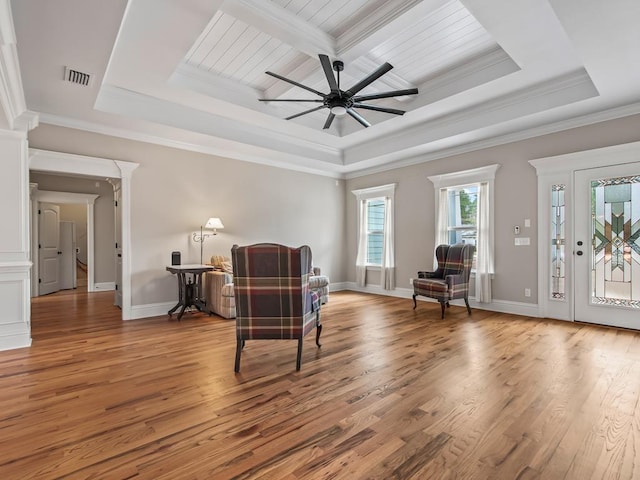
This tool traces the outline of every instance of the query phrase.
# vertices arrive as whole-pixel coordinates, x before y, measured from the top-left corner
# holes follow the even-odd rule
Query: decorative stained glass
[[[551,298],[565,300],[565,184],[559,184],[557,185],[552,185],[551,216]]]
[[[592,245],[592,282],[591,303],[611,305],[632,308],[640,308],[640,175],[591,181]]]

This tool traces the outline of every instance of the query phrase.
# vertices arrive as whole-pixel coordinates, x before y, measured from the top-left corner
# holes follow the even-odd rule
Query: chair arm
[[[418,271],[418,278],[440,278],[436,276],[436,272],[420,271]]]
[[[463,274],[458,274],[454,275],[448,275],[444,278],[449,288],[452,288],[453,286],[466,283]]]

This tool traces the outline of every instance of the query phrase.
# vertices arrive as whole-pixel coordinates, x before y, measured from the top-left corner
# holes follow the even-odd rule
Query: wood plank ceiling
[[[491,36],[458,0],[452,0],[433,10],[427,17],[418,18],[407,28],[398,30],[363,55],[355,58],[351,65],[347,62],[341,77],[341,87],[348,88],[386,61],[394,65],[393,77],[380,79],[361,92],[369,93],[416,86],[498,46]],[[278,98],[314,98],[313,94],[282,82],[264,73],[269,70],[324,92],[329,90],[317,57],[313,58],[307,53],[219,9],[187,54],[184,62],[200,70],[263,92],[277,85],[279,89]],[[315,28],[320,29],[337,41],[365,19],[376,15],[385,1],[345,0],[312,1],[308,0],[272,0],[273,7],[284,9]],[[281,117],[288,111],[300,110],[304,105],[280,105],[273,106],[269,113]],[[376,102],[381,105],[400,105],[403,110],[411,110],[411,99],[389,99]],[[375,119],[390,119],[389,115],[369,115]],[[310,68],[301,68],[309,61],[314,62]],[[326,110],[313,115],[326,115]]]

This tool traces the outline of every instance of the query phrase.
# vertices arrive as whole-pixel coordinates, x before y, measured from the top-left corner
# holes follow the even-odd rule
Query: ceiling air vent
[[[77,70],[67,67],[65,67],[65,78],[64,76],[65,81],[76,84],[84,86],[88,86],[90,82],[91,78],[91,74],[81,72]]]

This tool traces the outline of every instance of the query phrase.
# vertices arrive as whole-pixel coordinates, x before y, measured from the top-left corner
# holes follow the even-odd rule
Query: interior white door
[[[60,251],[62,252],[60,256],[60,280],[59,289],[72,289],[76,287],[76,226],[74,222],[63,221],[59,223],[60,227]]]
[[[121,209],[121,189],[119,184],[114,190],[115,222],[115,287],[114,304],[122,309],[122,235],[121,218],[122,214]]]
[[[574,178],[574,203],[575,207],[574,242],[574,305],[575,320],[640,330],[640,162],[622,165],[576,171]]]
[[[41,202],[39,210],[39,288],[39,295],[51,293],[59,290],[60,268],[60,252],[59,218],[60,214],[58,205]]]

